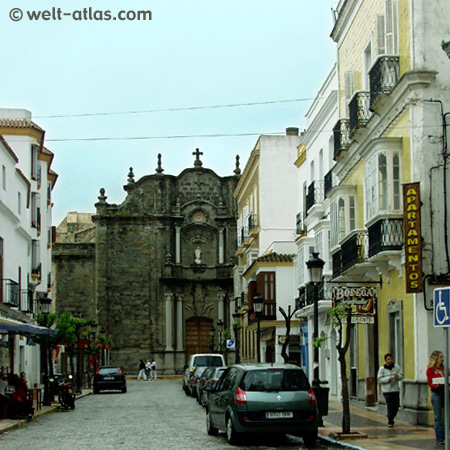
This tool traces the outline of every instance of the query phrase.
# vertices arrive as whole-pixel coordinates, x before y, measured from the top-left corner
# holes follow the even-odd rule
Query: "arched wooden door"
[[[211,345],[210,327],[212,326],[213,322],[211,319],[203,317],[193,317],[185,321],[185,337],[186,359],[192,354],[199,353],[210,353],[211,351],[210,345]]]

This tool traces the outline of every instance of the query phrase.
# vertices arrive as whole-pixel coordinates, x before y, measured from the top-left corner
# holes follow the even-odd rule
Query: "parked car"
[[[206,402],[208,394],[209,393],[203,390],[206,385],[216,385],[221,376],[225,372],[226,367],[209,367],[203,373],[199,380],[197,384],[197,399],[200,404],[204,407],[206,406]]]
[[[206,423],[208,435],[216,435],[219,431],[225,431],[227,439],[230,444],[236,443],[241,433],[283,433],[301,436],[307,446],[313,445],[317,438],[318,428],[316,399],[306,376],[301,368],[295,365],[285,364],[267,363],[263,364],[238,364],[227,368],[217,384],[205,386],[204,390],[209,393],[206,405]]]
[[[188,379],[193,373],[196,367],[206,367],[210,366],[217,367],[225,366],[224,356],[220,354],[206,353],[201,354],[193,354],[189,356],[187,363],[184,367],[182,385],[183,390],[185,391],[186,395],[191,395],[190,389],[188,387]]]
[[[124,394],[127,390],[126,383],[126,379],[125,375],[120,367],[116,366],[104,366],[99,368],[97,373],[94,375],[93,384],[93,393],[97,395],[100,391],[107,390],[120,390]]]
[[[187,383],[187,387],[189,391],[189,394],[194,397],[197,397],[197,385],[201,376],[203,372],[208,368],[203,366],[199,366],[194,369],[192,376],[188,377]]]

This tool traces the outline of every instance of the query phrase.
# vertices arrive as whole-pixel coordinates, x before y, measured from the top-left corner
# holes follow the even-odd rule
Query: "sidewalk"
[[[0,419],[0,434],[15,429],[19,428],[28,423],[29,422],[25,419],[14,420],[10,419]],[[35,410],[34,418],[31,420],[35,420],[44,415],[56,412],[60,410],[60,405],[57,400],[53,402],[51,406],[44,406],[42,405],[40,410]],[[83,397],[92,393],[92,389],[83,389],[81,394],[77,394],[77,399]]]
[[[442,449],[445,447],[436,445],[434,431],[433,427],[419,426],[414,426],[407,423],[396,420],[394,428],[387,428],[387,418],[369,410],[351,407],[351,432],[358,432],[368,437],[353,437],[345,439],[340,439],[336,434],[342,432],[342,405],[337,402],[329,402],[329,408],[328,415],[323,418],[324,422],[324,427],[319,429],[319,433],[324,439],[335,443],[339,443],[348,448],[375,450],[400,450],[413,449],[430,450],[438,448]]]

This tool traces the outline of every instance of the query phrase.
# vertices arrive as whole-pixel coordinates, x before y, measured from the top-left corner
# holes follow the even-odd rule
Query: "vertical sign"
[[[406,293],[415,293],[423,291],[422,278],[422,248],[421,229],[420,206],[420,183],[403,184],[403,209],[404,215],[403,220],[404,228],[405,250],[406,286]]]

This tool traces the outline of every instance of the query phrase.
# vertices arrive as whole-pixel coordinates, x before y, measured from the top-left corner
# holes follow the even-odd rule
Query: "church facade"
[[[62,233],[53,248],[56,303],[58,311],[80,312],[87,317],[93,317],[114,343],[110,364],[120,364],[126,372],[134,372],[140,359],[155,358],[160,372],[165,373],[181,372],[189,354],[212,351],[211,327],[221,320],[227,330],[232,326],[230,302],[234,304],[232,270],[234,262],[236,234],[236,208],[233,192],[239,180],[239,157],[236,158],[236,168],[232,176],[220,177],[210,169],[204,168],[197,148],[195,155],[194,167],[186,169],[177,176],[164,175],[159,154],[156,173],[135,181],[132,167],[128,175],[128,183],[123,187],[127,194],[125,200],[119,205],[108,203],[105,190],[101,188],[91,225],[68,240],[67,235],[76,233],[66,224],[66,234]],[[87,294],[79,296],[80,291]]]

